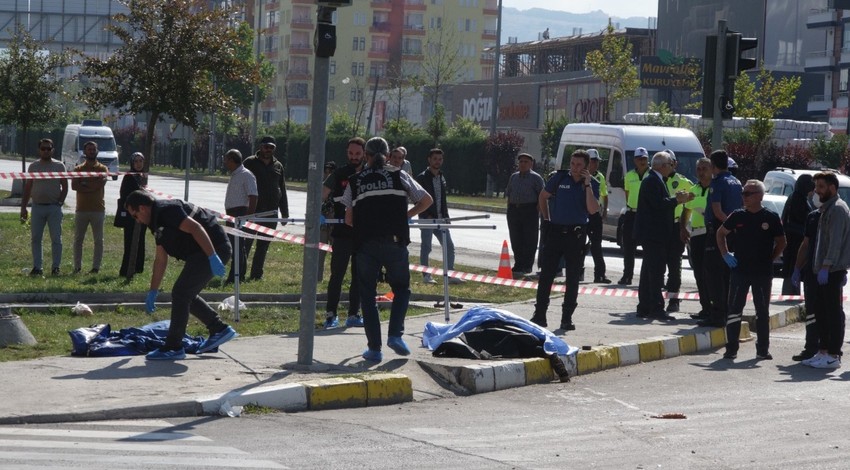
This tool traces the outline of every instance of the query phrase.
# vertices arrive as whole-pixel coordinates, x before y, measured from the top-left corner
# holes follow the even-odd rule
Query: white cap
[[[597,150],[592,148],[591,149],[587,149],[586,151],[589,155],[589,159],[594,160],[601,160],[601,159]]]
[[[649,155],[647,150],[643,147],[637,147],[634,152],[634,158],[644,157],[645,158],[649,158]]]
[[[664,149],[664,152],[668,154],[670,156],[673,161],[677,161],[677,158],[675,154],[672,150],[668,149]]]

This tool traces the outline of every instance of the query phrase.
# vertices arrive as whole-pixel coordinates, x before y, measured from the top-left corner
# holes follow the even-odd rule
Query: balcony
[[[312,19],[308,16],[300,16],[298,17],[293,17],[293,18],[290,24],[293,29],[310,30],[314,28]]]
[[[497,36],[497,31],[494,29],[484,29],[482,33],[482,39],[487,40],[495,40]]]
[[[486,0],[484,4],[483,10],[483,14],[489,16],[498,16],[498,0]]]
[[[848,108],[848,105],[850,102],[848,99],[848,92],[841,92],[836,95],[835,100],[835,108],[844,109]]]
[[[291,54],[312,54],[312,46],[308,43],[292,43],[289,49]]]
[[[424,25],[420,24],[405,24],[403,27],[405,35],[425,36],[425,30]]]
[[[809,100],[807,106],[807,112],[811,114],[826,114],[829,109],[833,107],[833,103],[831,95],[813,95]]]
[[[829,27],[838,26],[838,12],[834,9],[811,9],[807,19],[807,28],[812,29]]]
[[[835,70],[835,59],[833,51],[820,51],[818,52],[813,52],[808,54],[805,60],[805,64],[804,68],[805,72],[827,72]]]
[[[402,52],[402,56],[406,59],[422,59],[422,50],[420,49],[403,49]]]
[[[392,26],[389,21],[380,22],[376,20],[370,27],[370,33],[381,33],[388,34],[391,32]]]
[[[390,57],[389,49],[385,48],[371,48],[368,53],[368,59],[381,59],[388,60]]]
[[[849,44],[842,48],[839,61],[839,66],[843,68],[850,67],[850,44]]]
[[[424,0],[405,0],[405,11],[426,11],[427,7]]]
[[[390,0],[371,0],[370,5],[371,9],[391,9],[392,7],[392,1]]]
[[[287,71],[286,75],[287,79],[296,80],[309,80],[312,78],[310,72],[305,68],[301,69],[292,69]]]

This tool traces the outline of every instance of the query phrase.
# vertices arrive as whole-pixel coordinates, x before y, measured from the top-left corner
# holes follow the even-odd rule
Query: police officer
[[[637,147],[634,152],[633,160],[635,168],[627,172],[624,179],[624,187],[627,204],[627,212],[623,214],[622,237],[622,245],[624,261],[624,272],[617,284],[628,285],[632,283],[637,245],[634,236],[634,222],[637,209],[640,185],[649,167],[649,152],[643,147]]]
[[[690,245],[689,259],[697,286],[701,310],[691,317],[698,320],[707,319],[711,310],[711,302],[706,279],[705,262],[706,229],[704,216],[709,188],[712,178],[712,168],[711,161],[704,157],[699,159],[696,166],[697,182],[689,189],[694,198],[684,205],[684,209],[680,218],[679,228],[682,240]]]
[[[341,293],[342,285],[350,260],[351,262],[351,283],[349,289],[349,298],[348,315],[346,321],[346,327],[363,327],[363,321],[359,313],[360,306],[359,289],[357,284],[356,261],[354,254],[354,232],[352,228],[344,224],[335,224],[332,229],[331,273],[327,290],[326,317],[324,325],[324,329],[331,329],[339,326],[337,311]],[[345,218],[345,207],[341,202],[343,193],[348,185],[350,177],[361,170],[363,161],[365,140],[359,137],[355,137],[348,140],[347,151],[348,164],[335,170],[323,183],[323,199],[333,202],[335,218]]]
[[[677,295],[681,287],[682,256],[684,251],[684,241],[681,236],[680,221],[684,208],[684,204],[678,204],[674,211],[674,224],[671,229],[666,264],[668,276],[665,288],[668,294],[669,299],[666,313],[679,312],[680,300]],[[676,171],[678,162],[674,152],[668,148],[663,151],[669,155],[672,163],[672,171],[665,181],[670,196],[674,197],[678,191],[690,191],[693,184],[688,178]]]
[[[364,170],[350,177],[341,202],[346,206],[345,222],[354,228],[357,269],[364,324],[368,348],[361,356],[367,361],[380,362],[383,357],[379,315],[376,300],[378,278],[382,267],[386,269],[386,280],[390,284],[393,294],[388,331],[387,346],[400,355],[409,355],[410,351],[403,339],[404,323],[410,296],[409,254],[407,247],[410,241],[409,219],[419,214],[434,202],[426,191],[407,173],[394,166],[384,164],[390,149],[384,138],[374,137],[365,143],[366,166]],[[415,204],[408,210],[408,198]]]
[[[606,277],[606,266],[602,250],[603,222],[607,218],[608,204],[608,197],[607,182],[603,173],[599,170],[599,166],[601,159],[597,149],[588,149],[587,152],[590,157],[588,170],[594,179],[598,184],[598,193],[595,189],[595,194],[600,206],[600,210],[589,217],[588,230],[588,234],[590,250],[594,263],[594,283],[610,284],[611,280]]]
[[[225,264],[231,257],[232,249],[223,228],[217,224],[216,216],[207,210],[179,200],[155,200],[151,194],[138,189],[128,196],[125,205],[130,216],[140,223],[149,227],[155,238],[156,250],[149,290],[146,299],[146,309],[149,314],[155,310],[155,303],[167,265],[169,255],[184,261],[184,265],[173,286],[171,294],[172,298],[171,320],[165,343],[162,347],[147,354],[146,360],[182,360],[186,356],[182,343],[185,334],[190,312],[208,328],[210,337],[199,346],[197,353],[208,352],[238,336],[235,330],[222,321],[215,310],[198,295],[214,276],[225,276]]]
[[[698,321],[698,326],[725,327],[728,314],[728,304],[730,273],[730,269],[724,261],[717,246],[716,231],[723,223],[731,212],[742,207],[743,203],[742,194],[742,187],[740,181],[728,171],[729,158],[725,150],[715,150],[710,156],[714,177],[710,186],[708,199],[705,211],[705,220],[707,231],[705,261],[706,271],[712,275],[706,276],[711,302],[711,311],[708,318]],[[731,242],[734,246],[734,237]]]
[[[558,171],[546,184],[545,188],[540,192],[538,203],[543,219],[543,232],[545,239],[541,258],[543,263],[537,291],[535,309],[531,322],[543,327],[547,326],[547,314],[551,289],[560,259],[564,256],[566,263],[566,290],[561,317],[560,328],[567,331],[575,329],[572,317],[577,305],[577,293],[587,235],[587,228],[590,215],[598,212],[599,208],[593,186],[599,186],[588,171],[589,155],[587,151],[577,150],[571,155],[569,171]],[[550,201],[553,207],[550,212]]]

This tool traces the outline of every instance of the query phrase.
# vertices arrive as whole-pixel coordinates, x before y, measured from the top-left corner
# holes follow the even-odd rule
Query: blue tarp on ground
[[[514,325],[538,337],[543,343],[544,352],[551,354],[570,355],[577,353],[578,348],[569,346],[566,342],[546,329],[532,323],[526,319],[504,310],[481,306],[477,306],[470,309],[454,324],[448,324],[429,322],[425,325],[422,341],[423,346],[433,351],[441,344],[488,321],[500,321]]]
[[[159,348],[164,345],[170,323],[169,319],[141,326],[122,329],[117,332],[112,332],[109,324],[101,324],[69,331],[72,344],[72,355],[77,356],[103,357],[137,355],[145,354]],[[205,338],[201,336],[193,337],[185,335],[182,342],[186,353],[195,353]]]

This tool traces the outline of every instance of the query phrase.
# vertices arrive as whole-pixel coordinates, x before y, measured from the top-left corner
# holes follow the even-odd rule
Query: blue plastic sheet
[[[72,344],[72,355],[77,356],[103,357],[137,355],[145,354],[159,348],[164,345],[170,323],[170,320],[165,320],[138,327],[132,327],[113,332],[108,324],[103,324],[69,331]],[[191,354],[196,352],[205,338],[201,336],[193,337],[185,334],[182,343],[186,352]]]

